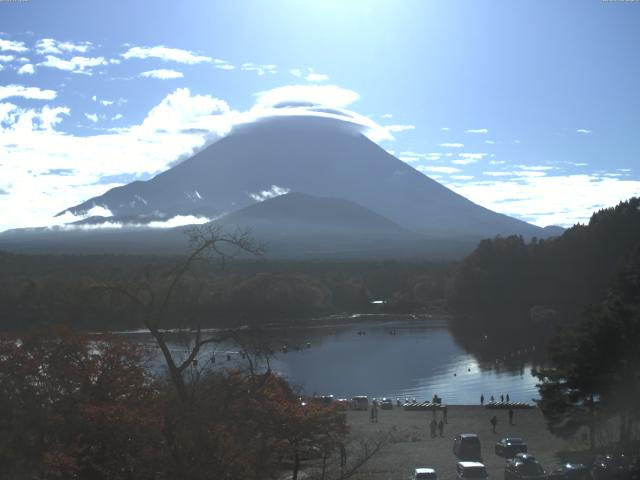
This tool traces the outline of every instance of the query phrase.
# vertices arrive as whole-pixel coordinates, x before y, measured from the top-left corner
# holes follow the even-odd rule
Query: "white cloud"
[[[517,167],[524,170],[537,171],[545,171],[552,170],[555,168],[551,166],[531,165],[517,165]]]
[[[460,158],[452,161],[452,163],[462,165],[466,165],[470,164],[475,163],[480,160],[481,160],[489,154],[483,153],[460,153],[459,156]]]
[[[290,189],[285,187],[280,187],[276,185],[272,185],[270,189],[261,191],[256,193],[250,193],[248,194],[254,201],[261,202],[265,200],[286,194],[290,192]]]
[[[546,172],[539,170],[520,170],[518,171],[484,171],[483,174],[488,176],[495,177],[539,177],[546,176]]]
[[[583,129],[578,129],[577,128],[576,133],[583,134],[591,134],[592,132],[591,130]]]
[[[219,59],[215,59],[213,60],[214,64],[214,67],[218,69],[229,70],[231,70],[235,69],[235,66],[224,60]]]
[[[474,178],[474,176],[470,175],[451,175],[451,178],[457,180],[470,180]]]
[[[10,62],[14,60],[16,58],[12,55],[0,55],[0,62]]]
[[[385,119],[389,119],[393,117],[394,116],[390,113],[386,113],[382,115],[381,114],[380,118]]]
[[[389,132],[396,133],[402,132],[404,131],[415,130],[416,127],[413,125],[407,125],[397,124],[395,125],[390,125],[384,126]]]
[[[50,227],[52,230],[81,231],[120,229],[125,229],[129,230],[155,228],[172,228],[189,225],[203,224],[216,219],[199,216],[189,215],[177,215],[166,220],[159,220],[150,222],[146,224],[136,223],[131,224],[129,223],[125,224],[117,222],[108,221],[103,223],[74,225],[58,225]],[[71,222],[84,219],[91,216],[90,212],[103,207],[94,207],[91,211],[84,215],[73,215],[68,212],[58,218],[65,222]],[[100,215],[103,216],[111,216],[109,215]],[[110,214],[109,210],[105,209]]]
[[[616,205],[620,201],[637,195],[640,190],[640,181],[608,177],[593,174],[587,175],[547,176],[533,177],[519,177],[472,182],[446,182],[447,186],[458,193],[483,206],[502,213],[520,218],[540,226],[553,225],[570,226],[579,222],[586,223],[595,210]]]
[[[444,148],[460,148],[464,147],[464,144],[460,143],[442,143],[438,146],[440,146]]]
[[[70,111],[68,107],[50,107],[46,105],[39,110],[33,109],[24,109],[10,103],[0,103],[0,139],[4,139],[6,134],[15,133],[21,134],[33,132],[48,132],[52,131],[55,126],[62,121],[62,115],[69,115]]]
[[[328,75],[311,72],[305,76],[305,80],[312,82],[321,82],[326,81],[329,79]]]
[[[88,119],[94,123],[97,123],[98,121],[98,115],[94,113],[95,114],[89,114],[85,113],[84,116]]]
[[[256,72],[260,76],[268,73],[273,74],[277,73],[277,69],[276,65],[270,64],[257,64],[249,62],[250,63],[245,63],[240,66],[242,71],[252,71]]]
[[[294,76],[298,78],[300,78],[302,77],[302,73],[301,69],[297,68],[294,68],[289,70],[289,73]]]
[[[441,131],[448,131],[451,129],[447,127],[443,127],[442,126]]]
[[[103,180],[113,176],[155,174],[165,170],[179,159],[187,157],[217,135],[225,134],[239,119],[239,113],[230,111],[225,102],[206,95],[191,95],[187,89],[178,89],[153,108],[142,123],[125,128],[115,129],[108,133],[85,136],[78,136],[52,129],[70,109],[62,107],[35,109],[23,109],[7,103],[0,103],[0,156],[3,160],[0,187],[7,191],[8,195],[0,195],[0,229],[62,223],[64,218],[52,218],[57,212],[122,184]]]
[[[112,117],[111,116],[111,120],[118,120],[124,117],[123,116],[122,114],[117,114]]]
[[[183,73],[178,71],[166,69],[158,69],[154,70],[146,71],[140,74],[142,77],[159,79],[163,80],[172,79],[182,78],[184,77]]]
[[[423,153],[419,153],[411,151],[404,151],[399,153],[399,159],[400,159],[406,162],[415,162],[423,160],[432,161],[437,161],[441,159],[444,154],[437,152]]]
[[[116,103],[114,100],[100,99],[95,95],[90,98],[94,101],[94,102],[99,103],[104,106],[110,106]],[[121,98],[118,102],[119,106],[120,105],[122,99]]]
[[[342,121],[364,134],[374,141],[378,142],[395,140],[389,129],[378,124],[369,118],[344,108],[360,98],[357,92],[333,85],[290,85],[256,93],[257,100],[246,119],[250,121],[258,117],[273,116],[287,116],[292,115],[320,117]]]
[[[447,174],[457,173],[461,171],[460,169],[454,167],[440,166],[419,166],[415,169],[422,172],[431,172]]]
[[[211,57],[196,54],[196,53],[186,50],[166,47],[162,46],[157,46],[153,47],[131,47],[121,56],[126,59],[139,58],[137,59],[157,58],[164,61],[172,61],[180,63],[188,64],[207,63],[212,61]]]
[[[17,73],[22,75],[27,74],[31,75],[35,73],[34,65],[30,64],[24,64],[18,69]]]
[[[46,55],[46,61],[37,64],[40,66],[48,67],[74,73],[91,75],[93,67],[108,65],[109,62],[102,57],[87,57],[75,56],[68,60],[64,60],[58,57],[51,55]]]
[[[29,49],[26,47],[24,42],[8,40],[4,39],[0,39],[0,51],[25,52]]]
[[[19,85],[12,84],[5,86],[0,86],[0,100],[13,97],[20,97],[29,99],[46,100],[51,100],[55,98],[57,94],[52,90],[43,90],[38,87],[26,87]]]
[[[81,42],[77,43],[69,42],[61,42],[50,38],[46,38],[38,41],[35,46],[37,52],[42,55],[49,54],[60,55],[60,54],[76,52],[85,53],[94,47],[90,42]]]
[[[486,134],[488,133],[488,129],[484,128],[480,128],[482,129],[469,129],[465,130],[466,133],[473,134]]]
[[[354,91],[350,90],[334,85],[324,85],[320,86],[312,85],[290,85],[276,88],[256,94],[257,98],[256,106],[260,108],[270,108],[279,106],[284,104],[307,103],[329,107],[339,108],[349,106],[360,98],[359,94]]]
[[[220,125],[216,127],[212,121],[224,114],[229,114],[231,110],[225,101],[206,95],[192,95],[188,88],[179,88],[166,97],[156,106],[151,110],[139,128],[148,132],[166,132],[179,133],[186,130],[215,130],[218,135],[229,132],[231,126],[229,122],[220,129]]]
[[[497,141],[489,140],[485,140],[484,143],[489,144],[495,144],[496,142]]]

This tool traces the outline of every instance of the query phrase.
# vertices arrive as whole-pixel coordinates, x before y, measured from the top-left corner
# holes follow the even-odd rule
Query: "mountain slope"
[[[319,197],[293,192],[254,204],[225,216],[215,222],[229,226],[238,225],[280,234],[284,233],[291,234],[331,233],[347,235],[368,235],[372,234],[405,235],[409,233],[393,222],[356,203],[341,199]]]
[[[112,190],[66,210],[75,214],[84,214],[96,205],[108,208],[117,220],[122,217],[141,216],[160,218],[204,212],[210,216],[223,215],[255,203],[255,198],[266,195],[274,187],[322,197],[342,198],[359,204],[410,230],[436,237],[490,237],[495,235],[520,234],[527,236],[546,236],[543,229],[481,207],[460,196],[399,160],[361,134],[343,126],[334,119],[299,116],[286,116],[266,119],[236,128],[232,133],[204,149],[189,159],[145,182],[138,181]]]

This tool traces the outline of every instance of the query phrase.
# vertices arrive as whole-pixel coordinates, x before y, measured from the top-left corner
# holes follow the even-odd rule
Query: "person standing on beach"
[[[481,406],[485,405],[484,404],[484,396],[485,395],[481,394],[480,399]]]
[[[497,416],[494,415],[491,419],[490,422],[492,426],[492,429],[493,433],[496,433],[496,428],[498,420],[497,421]]]
[[[510,397],[508,393],[506,395],[506,402],[509,403],[510,401]]]
[[[501,394],[500,399],[501,397],[501,403],[504,403],[504,394]]]

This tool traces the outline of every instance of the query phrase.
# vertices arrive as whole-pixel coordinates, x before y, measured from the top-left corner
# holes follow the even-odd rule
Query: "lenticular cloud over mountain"
[[[181,163],[147,181],[138,181],[116,188],[65,210],[60,214],[86,215],[98,205],[113,213],[103,221],[132,223],[157,222],[179,216],[193,216],[219,218],[263,200],[289,191],[326,198],[342,199],[358,204],[412,232],[438,237],[453,236],[476,237],[510,234],[542,235],[541,229],[521,221],[490,211],[471,202],[424,175],[390,154],[368,138],[369,126],[355,114],[329,107],[291,105],[279,97],[276,106],[256,109],[260,114],[243,123],[236,124],[228,135],[216,141]]]

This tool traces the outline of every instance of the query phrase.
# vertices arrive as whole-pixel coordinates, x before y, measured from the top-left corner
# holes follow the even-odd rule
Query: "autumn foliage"
[[[299,398],[285,380],[271,373],[248,373],[237,371],[205,372],[190,381],[188,402],[178,397],[174,388],[162,379],[152,378],[142,365],[143,353],[140,348],[117,337],[79,335],[65,329],[54,329],[26,335],[0,337],[0,479],[165,479],[235,479],[264,478],[286,470],[293,471],[334,451],[346,434],[345,418],[333,409]]]

